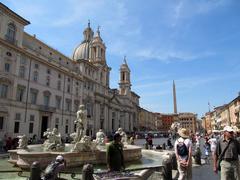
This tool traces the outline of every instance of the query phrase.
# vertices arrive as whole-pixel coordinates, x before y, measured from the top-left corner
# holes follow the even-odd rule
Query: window
[[[27,64],[26,63],[26,58],[27,57],[21,56],[20,60],[20,64],[23,65]]]
[[[47,74],[51,74],[51,70],[49,69],[47,69]]]
[[[38,72],[36,71],[34,71],[33,76],[33,81],[37,82],[38,80]]]
[[[10,64],[9,63],[5,63],[5,72],[10,72]]]
[[[9,85],[4,84],[0,84],[0,98],[7,98],[8,86]]]
[[[15,122],[14,127],[14,133],[19,133],[20,122]]]
[[[86,104],[87,116],[89,118],[91,118],[92,113],[92,109],[90,103],[88,103]]]
[[[38,66],[40,65],[36,64],[34,65],[35,69],[38,69],[40,67]]]
[[[29,124],[29,132],[30,134],[34,132],[33,131],[34,124],[35,123],[31,122]]]
[[[4,124],[4,117],[0,116],[0,130],[3,130]]]
[[[56,124],[59,124],[59,118],[56,118],[55,121]]]
[[[24,66],[20,66],[19,71],[19,77],[24,78],[25,76],[25,67]]]
[[[77,86],[76,88],[76,96],[78,96],[79,95],[78,88]]]
[[[16,113],[15,116],[15,120],[21,120],[21,114],[20,113]]]
[[[68,82],[70,82],[70,78],[68,78]]]
[[[14,43],[15,39],[16,29],[15,25],[13,23],[9,23],[8,26],[6,37],[6,41],[7,40],[12,43]]]
[[[57,128],[58,130],[59,118],[56,118],[55,121],[55,128]]]
[[[74,111],[77,112],[79,107],[79,102],[80,101],[76,100],[74,102]]]
[[[30,121],[34,121],[35,117],[34,115],[30,115]]]
[[[57,89],[60,90],[61,90],[61,81],[58,81],[57,85]]]
[[[37,100],[38,91],[36,90],[31,90],[30,92],[31,104],[36,104]]]
[[[18,86],[17,90],[16,99],[18,101],[22,102],[23,100],[25,89],[26,88],[22,86]]]
[[[68,125],[66,125],[65,128],[65,134],[68,134]]]
[[[61,109],[61,97],[60,96],[56,96],[56,107],[57,109]]]
[[[68,84],[67,87],[67,92],[70,93],[70,84]]]
[[[71,100],[70,99],[66,99],[66,109],[67,111],[71,111]]]
[[[44,95],[44,106],[48,106],[47,107],[49,106],[49,102],[50,96],[48,95]]]
[[[60,80],[61,78],[61,74],[59,72],[58,77]]]
[[[47,76],[46,81],[46,85],[49,86],[50,86],[50,78],[51,77]]]

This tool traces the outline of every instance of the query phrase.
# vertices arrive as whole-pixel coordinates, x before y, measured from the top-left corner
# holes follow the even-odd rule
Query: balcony
[[[17,45],[18,41],[8,35],[5,35],[5,40],[10,43],[14,45]]]
[[[51,107],[42,105],[39,105],[39,110],[41,111],[53,113],[56,112],[56,108],[55,107]]]

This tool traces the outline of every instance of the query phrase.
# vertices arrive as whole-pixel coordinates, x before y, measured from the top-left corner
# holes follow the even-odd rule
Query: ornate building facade
[[[130,71],[125,57],[120,69],[119,89],[111,89],[109,85],[109,77],[111,69],[107,64],[106,57],[106,47],[101,37],[99,28],[95,34],[89,24],[83,33],[84,37],[82,42],[74,51],[72,58],[66,56],[60,52],[44,43],[34,36],[30,35],[24,31],[24,27],[31,23],[17,14],[1,3],[0,4],[0,138],[6,133],[10,136],[15,137],[21,134],[25,134],[30,137],[36,134],[38,138],[41,138],[44,131],[48,128],[52,128],[57,127],[63,136],[72,133],[75,128],[74,122],[79,105],[84,104],[87,110],[87,133],[94,136],[100,127],[107,133],[115,132],[120,127],[129,132],[138,129],[138,114],[140,110],[139,103],[139,96],[131,90]]]

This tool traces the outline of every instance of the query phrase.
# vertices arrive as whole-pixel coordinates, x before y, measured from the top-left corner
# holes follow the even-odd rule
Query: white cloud
[[[151,59],[159,60],[163,62],[168,63],[172,61],[190,61],[207,57],[214,55],[216,54],[213,52],[201,52],[199,53],[185,52],[177,50],[165,50],[165,52],[163,48],[162,50],[151,48],[153,49],[148,48],[146,49],[142,49],[136,52],[135,53],[136,56],[142,59]]]
[[[171,9],[173,10],[169,12],[168,21],[173,28],[179,24],[183,23],[181,22],[190,18],[194,18],[194,16],[199,15],[203,15],[211,12],[219,8],[226,6],[230,1],[231,0],[213,0],[207,1],[209,0],[201,1],[185,0],[181,0],[177,2],[179,3],[173,3],[171,7],[170,5],[170,11]]]

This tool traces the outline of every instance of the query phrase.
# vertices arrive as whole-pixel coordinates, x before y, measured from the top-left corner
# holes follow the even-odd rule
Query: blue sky
[[[59,1],[39,0],[2,0],[1,2],[32,23],[24,29],[31,34],[35,34],[41,40],[71,58],[74,49],[83,39],[82,33],[90,18],[92,28],[96,31],[99,24],[101,36],[107,47],[107,64],[112,67],[111,76],[111,88],[118,88],[119,74],[119,69],[125,54],[131,71],[132,90],[141,96],[140,105],[150,111],[156,112],[173,113],[172,81],[175,80],[177,95],[178,112],[195,112],[201,117],[208,109],[208,101],[211,108],[227,103],[235,98],[240,90],[240,19],[240,0],[148,0],[63,0]]]

